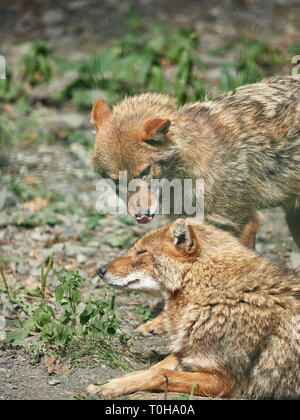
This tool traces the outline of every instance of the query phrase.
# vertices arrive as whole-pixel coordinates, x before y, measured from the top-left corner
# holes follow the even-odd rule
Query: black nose
[[[105,267],[100,267],[97,271],[97,275],[98,273],[99,277],[103,278],[106,272],[107,271]]]

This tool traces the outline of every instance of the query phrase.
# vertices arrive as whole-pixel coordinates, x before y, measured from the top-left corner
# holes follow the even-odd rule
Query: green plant
[[[133,240],[132,234],[128,233],[122,233],[120,234],[115,234],[105,240],[105,243],[110,246],[110,247],[115,248],[129,249],[132,245],[132,238]]]
[[[7,281],[3,271],[3,269],[0,265],[0,272],[2,279],[2,280],[4,284],[5,290],[8,296],[10,303],[13,305],[14,302],[13,301],[10,293],[10,289],[9,289]]]
[[[192,30],[187,31],[187,30],[176,29],[170,33],[169,39],[170,47],[167,52],[167,58],[171,60],[174,63],[179,63],[175,77],[175,96],[178,104],[180,105],[188,101],[194,101],[202,99],[205,97],[206,93],[202,80],[198,77],[196,75],[195,69],[199,69],[203,70],[204,66],[197,53],[198,43],[197,33]]]
[[[10,128],[10,126],[8,122],[3,118],[0,115],[0,147],[3,146],[7,146],[11,141],[13,137],[13,134]],[[0,101],[1,99],[1,94],[0,96]],[[0,83],[1,85],[1,81],[0,79]]]
[[[151,321],[149,320],[153,319],[149,305],[143,305],[139,304],[135,306],[135,309],[137,313],[144,322]]]
[[[79,241],[84,245],[86,245],[89,241],[91,237],[91,231],[89,230],[83,229],[85,230],[80,231],[77,237],[78,241]]]
[[[85,224],[85,228],[88,230],[93,230],[98,226],[99,222],[99,220],[105,217],[103,214],[98,213],[96,209],[92,208],[90,208],[86,211],[86,215],[88,219]]]
[[[48,46],[46,42],[42,40],[37,40],[32,42],[32,45],[29,51],[22,56],[20,66],[21,67],[24,77],[28,80],[31,85],[35,85],[41,82],[49,83],[51,79],[52,75],[52,69],[51,64],[49,60],[52,54],[52,50]]]
[[[293,44],[288,46],[288,51],[293,54],[300,54],[300,44]]]
[[[177,101],[180,105],[187,100],[195,100],[204,97],[206,93],[202,82],[197,73],[197,69],[203,69],[202,63],[198,56],[197,50],[199,45],[198,39],[195,31],[176,29],[168,32],[162,24],[154,24],[148,34],[142,37],[134,32],[127,34],[107,49],[88,60],[74,63],[80,73],[62,92],[61,98],[72,98],[76,105],[90,107],[94,100],[93,91],[101,91],[112,103],[120,99],[125,94],[133,94],[149,90],[157,90],[161,92],[170,92],[175,95]],[[138,17],[131,13],[129,17],[130,25],[132,29],[138,28]],[[170,80],[166,75],[167,67],[175,67],[174,77]],[[61,63],[65,67],[67,63]]]
[[[26,96],[26,91],[24,87],[19,83],[14,80],[15,76],[12,72],[10,66],[7,66],[6,71],[6,78],[4,79],[0,79],[0,102],[11,102],[16,101],[19,97],[23,95]]]
[[[220,91],[225,91],[232,90],[244,84],[257,82],[267,75],[269,69],[275,65],[282,64],[282,59],[279,51],[269,46],[269,45],[262,41],[245,37],[238,37],[237,39],[227,44],[222,48],[211,52],[214,55],[220,55],[235,48],[239,50],[239,58],[231,64],[223,67],[221,75],[220,86]]]
[[[41,288],[36,297],[41,299],[38,306],[26,303],[23,297],[10,290],[2,269],[0,271],[4,286],[4,290],[7,294],[11,303],[16,311],[19,306],[27,315],[25,319],[19,316],[14,328],[6,334],[6,341],[15,345],[26,345],[24,340],[33,333],[39,334],[41,341],[30,345],[30,354],[32,358],[32,363],[37,363],[44,347],[55,346],[63,351],[68,351],[71,359],[76,362],[79,356],[95,353],[95,346],[97,346],[97,354],[101,360],[127,369],[128,365],[120,356],[116,350],[113,341],[116,337],[121,345],[126,344],[128,336],[119,332],[121,323],[114,310],[115,298],[114,294],[95,301],[89,300],[82,310],[82,295],[79,289],[83,284],[83,278],[76,272],[65,269],[56,270],[54,274],[59,283],[54,290],[55,301],[50,303],[46,301],[46,287],[48,275],[53,266],[53,252],[47,261],[47,265],[41,264]]]

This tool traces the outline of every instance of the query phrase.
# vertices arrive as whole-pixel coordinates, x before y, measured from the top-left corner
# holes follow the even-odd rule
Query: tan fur
[[[230,234],[207,224],[191,225],[184,219],[179,219],[171,224],[146,234],[126,253],[108,264],[104,280],[115,287],[143,288],[159,289],[166,297],[167,303],[164,315],[164,325],[170,340],[171,357],[146,371],[138,372],[114,380],[103,386],[103,395],[111,396],[143,390],[163,390],[167,381],[169,391],[189,393],[193,388],[196,395],[225,396],[254,399],[271,398],[300,398],[300,338],[295,329],[295,320],[300,318],[300,278],[296,273],[283,268],[251,251]]]
[[[149,321],[144,324],[141,324],[137,329],[138,332],[145,336],[153,334],[161,334],[165,332],[165,329],[163,323],[163,312],[156,317],[152,320]]]
[[[282,206],[286,210],[288,222],[296,242],[300,247],[300,212],[299,208],[300,194],[300,78],[292,77],[279,77],[265,80],[261,82],[241,87],[214,100],[177,107],[173,99],[160,94],[148,93],[126,98],[114,107],[111,113],[107,114],[107,109],[101,101],[96,102],[93,111],[93,120],[97,127],[97,136],[93,154],[94,166],[102,176],[117,179],[120,171],[128,171],[128,180],[140,177],[147,167],[151,165],[150,174],[146,177],[149,182],[151,178],[184,179],[203,179],[205,184],[205,215],[206,221],[243,238],[251,246],[255,235],[253,231],[256,221],[256,210],[278,206]],[[150,209],[152,197],[147,198]],[[135,208],[128,208],[133,215]]]

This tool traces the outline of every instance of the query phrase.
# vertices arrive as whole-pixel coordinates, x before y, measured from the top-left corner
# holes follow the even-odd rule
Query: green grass
[[[96,300],[83,301],[81,290],[84,282],[80,275],[76,272],[64,269],[54,270],[54,275],[59,282],[54,291],[54,298],[49,300],[46,296],[47,279],[50,272],[53,268],[53,252],[41,266],[41,288],[35,293],[29,293],[24,286],[20,286],[11,290],[1,267],[0,272],[3,286],[0,286],[0,292],[7,295],[17,317],[12,329],[6,333],[6,342],[13,345],[29,347],[29,353],[33,364],[37,364],[42,354],[54,354],[67,358],[75,367],[91,359],[98,364],[104,363],[111,366],[128,370],[138,367],[136,363],[124,355],[127,350],[126,344],[129,337],[121,331],[121,322],[115,311],[115,295],[107,292]],[[33,333],[38,336],[40,340],[29,345],[26,339]],[[84,305],[80,313],[78,307]]]
[[[299,45],[295,44],[291,45],[285,50],[271,46],[264,41],[240,36],[235,37],[217,49],[206,51],[200,37],[193,28],[187,29],[180,28],[169,29],[161,23],[154,23],[147,32],[140,33],[141,19],[135,11],[131,10],[126,17],[129,32],[98,53],[86,60],[72,61],[58,59],[43,39],[33,41],[29,50],[21,57],[15,69],[7,68],[7,78],[0,81],[0,148],[15,141],[57,143],[78,142],[88,149],[93,147],[94,135],[78,130],[66,132],[54,130],[45,131],[40,123],[41,117],[36,110],[30,94],[32,86],[49,84],[54,76],[59,77],[64,71],[76,70],[78,75],[60,90],[49,94],[45,104],[58,107],[70,104],[78,108],[79,112],[83,110],[89,112],[96,97],[103,96],[111,106],[125,96],[147,91],[156,91],[173,95],[178,105],[188,102],[194,102],[211,96],[210,91],[215,88],[206,76],[206,69],[199,57],[200,51],[209,55],[234,58],[221,69],[221,75],[217,87],[220,92],[228,91],[247,83],[254,83],[267,76],[282,72],[285,63],[291,63],[291,54],[300,54]],[[12,104],[19,115],[11,115],[1,110],[1,104]]]

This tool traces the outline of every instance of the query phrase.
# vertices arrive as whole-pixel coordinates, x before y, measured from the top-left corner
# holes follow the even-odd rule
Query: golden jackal
[[[146,234],[126,253],[100,269],[102,277],[107,284],[120,288],[136,289],[165,295],[167,302],[164,314],[164,324],[170,340],[171,355],[161,362],[147,370],[134,373],[113,380],[102,387],[103,396],[114,396],[142,390],[165,390],[167,377],[169,391],[188,393],[192,391],[197,395],[257,399],[292,399],[300,397],[300,279],[295,272],[284,269],[246,247],[230,234],[207,224],[191,225],[185,219],[179,219],[171,224]]]
[[[205,188],[205,221],[241,237],[244,242],[253,247],[255,234],[258,227],[256,210],[280,206],[284,208],[289,226],[296,243],[300,248],[300,77],[278,77],[267,79],[259,83],[243,86],[216,99],[188,105],[178,108],[170,97],[153,93],[148,93],[126,98],[110,111],[104,100],[100,99],[95,103],[92,113],[92,121],[95,125],[97,134],[93,155],[94,166],[102,176],[118,181],[119,171],[127,171],[129,181],[135,178],[142,178],[149,182],[154,178],[171,180],[178,179],[203,179]],[[147,223],[152,219],[152,197],[148,194],[146,201],[148,205],[137,213],[135,207],[129,208],[129,213],[135,214],[137,222]]]

